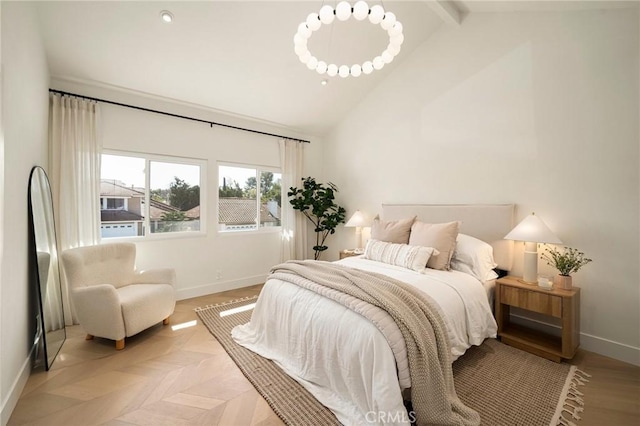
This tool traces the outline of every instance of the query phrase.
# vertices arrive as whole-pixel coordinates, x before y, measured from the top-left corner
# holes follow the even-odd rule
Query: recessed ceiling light
[[[323,86],[326,86],[328,84],[328,80],[327,79],[323,79],[321,82],[322,87]]]
[[[160,12],[160,16],[163,21],[167,23],[171,23],[173,20],[173,14],[170,12],[166,10],[164,10]]]

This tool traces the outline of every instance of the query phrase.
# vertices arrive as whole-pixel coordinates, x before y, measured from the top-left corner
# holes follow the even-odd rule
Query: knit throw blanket
[[[307,261],[291,261],[275,266],[272,270],[271,278],[275,278],[314,290],[315,285],[305,286],[303,281],[307,280],[342,293],[347,294],[385,310],[396,322],[405,340],[411,380],[411,399],[417,425],[480,425],[479,414],[462,403],[457,396],[454,387],[449,341],[444,321],[435,302],[426,294],[403,282],[378,274],[345,267],[327,262],[306,260]],[[332,292],[321,292],[329,298]],[[296,279],[300,276],[306,280]]]

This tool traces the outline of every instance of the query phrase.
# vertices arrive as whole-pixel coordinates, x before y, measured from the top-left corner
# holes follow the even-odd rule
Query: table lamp
[[[358,210],[357,210],[346,223],[344,226],[347,227],[356,227],[356,237],[357,243],[356,252],[362,252],[362,227],[366,226],[364,215]]]
[[[505,239],[525,242],[523,269],[523,279],[519,281],[529,284],[537,284],[537,274],[538,260],[537,243],[541,243],[562,244],[561,240],[555,235],[539,217],[532,213],[523,220],[504,237]]]

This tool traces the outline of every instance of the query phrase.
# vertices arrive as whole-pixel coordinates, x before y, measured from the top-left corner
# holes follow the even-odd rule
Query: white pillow
[[[456,247],[451,260],[451,269],[467,273],[475,277],[482,282],[497,278],[497,275],[493,269],[497,266],[493,257],[493,248],[490,244],[468,235],[464,234],[458,234]]]
[[[439,253],[434,247],[412,246],[405,244],[397,244],[370,239],[365,247],[364,258],[406,268],[422,273],[425,271],[427,263],[430,257]]]

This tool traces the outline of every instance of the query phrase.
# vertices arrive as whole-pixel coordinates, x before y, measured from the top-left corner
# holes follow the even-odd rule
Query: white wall
[[[195,158],[207,161],[206,202],[207,235],[203,237],[173,238],[137,242],[137,263],[139,268],[172,267],[176,269],[178,298],[183,299],[264,282],[269,269],[280,261],[280,233],[271,231],[227,234],[217,232],[217,161],[280,167],[278,138],[213,126],[102,103],[102,146],[107,149]],[[61,90],[199,118],[294,137],[310,139],[303,134],[263,123],[174,103],[101,87],[53,79],[52,86]],[[321,144],[317,138],[312,138],[312,144],[304,144],[306,173],[319,175],[319,162],[313,159],[320,156]],[[221,271],[221,278],[217,279],[218,271]]]
[[[594,261],[574,276],[574,284],[582,288],[581,311],[582,347],[640,365],[639,187],[639,71],[638,8],[627,10],[572,12],[471,14],[459,28],[444,26],[403,61],[325,140],[324,175],[341,187],[340,199],[348,208],[348,216],[357,208],[374,216],[382,203],[517,203],[518,221],[534,210],[567,245],[581,249]],[[353,230],[339,230],[340,241],[335,249],[353,246]],[[521,256],[516,253],[515,274],[522,273]],[[554,273],[541,262],[540,272]]]
[[[1,375],[0,379],[1,423],[6,424],[30,371],[30,353],[35,331],[34,326],[35,318],[33,294],[29,289],[28,250],[28,217],[27,190],[30,171],[33,165],[47,166],[47,140],[48,104],[47,90],[49,78],[46,60],[37,25],[33,4],[16,2],[1,2],[2,78],[2,117],[4,137],[3,179],[2,204],[3,219],[1,239],[2,249],[2,262],[0,280],[0,341],[3,345],[0,360]]]

